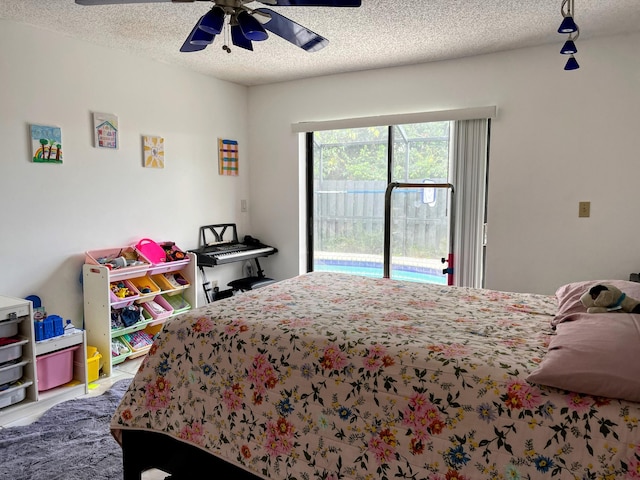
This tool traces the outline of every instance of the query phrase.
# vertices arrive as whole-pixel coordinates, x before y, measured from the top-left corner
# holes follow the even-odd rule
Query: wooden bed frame
[[[166,435],[150,431],[122,430],[122,441],[124,480],[141,480],[143,472],[154,468],[162,470],[171,476],[171,480],[191,480],[197,478],[205,472],[215,472],[215,478],[224,478],[238,480],[261,480],[260,478],[241,469],[198,448],[181,442]]]

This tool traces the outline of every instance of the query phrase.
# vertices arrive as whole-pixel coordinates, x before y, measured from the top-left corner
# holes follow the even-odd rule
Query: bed
[[[576,302],[588,283],[567,284],[561,295],[524,294],[377,279],[319,272],[306,274],[195,309],[166,323],[111,420],[112,434],[123,446],[125,480],[140,479],[142,471],[155,466],[178,478],[194,478],[194,472],[210,472],[214,478],[359,480],[401,478],[439,480],[506,479],[601,479],[640,478],[640,401],[601,396],[578,384],[581,393],[547,385],[584,377],[565,370],[578,364],[591,368],[588,357],[598,366],[601,359],[591,351],[574,353],[570,344],[577,335],[575,327],[599,317],[580,310]],[[630,379],[608,380],[605,375],[589,381],[608,395],[635,398],[632,394],[613,392]],[[637,339],[637,315],[617,314],[616,320],[630,317],[632,326],[620,334]],[[548,364],[549,352],[571,352],[573,364],[561,355]],[[568,340],[569,344],[553,349],[554,342]],[[602,332],[590,325],[596,337],[602,340]]]

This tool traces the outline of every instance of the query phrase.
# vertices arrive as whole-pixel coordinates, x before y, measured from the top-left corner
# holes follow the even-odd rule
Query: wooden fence
[[[384,205],[386,182],[380,181],[315,181],[314,186],[314,251],[330,252],[382,254],[384,230]],[[393,194],[392,207],[392,254],[396,256],[426,258],[435,258],[446,257],[448,250],[448,191],[443,189],[435,189],[435,202],[425,203],[423,196],[426,190],[410,189],[396,189]]]

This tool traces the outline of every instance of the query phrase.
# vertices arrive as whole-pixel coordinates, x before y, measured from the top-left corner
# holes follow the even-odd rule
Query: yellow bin
[[[99,378],[99,363],[102,356],[98,351],[96,347],[91,346],[87,345],[87,372],[88,382],[91,383]]]

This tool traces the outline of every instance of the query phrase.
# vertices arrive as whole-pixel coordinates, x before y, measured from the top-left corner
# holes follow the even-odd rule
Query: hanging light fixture
[[[567,61],[566,66],[565,64],[564,70],[575,70],[579,68],[579,65],[577,61],[573,55],[571,55]]]
[[[198,28],[210,34],[217,35],[221,33],[223,28],[225,16],[225,11],[219,7],[215,6],[201,18],[198,24]]]
[[[252,41],[263,41],[267,39],[268,35],[258,20],[246,11],[241,11],[237,16],[237,22],[245,38]]]
[[[573,55],[578,52],[574,41],[579,37],[579,28],[574,19],[574,0],[562,0],[561,8],[561,12],[563,19],[559,28],[558,29],[558,33],[565,34],[569,34],[568,38],[565,42],[560,51],[561,54],[570,56],[563,70],[575,70],[579,68],[579,64]]]
[[[577,53],[577,48],[574,41],[575,40],[570,37],[569,38],[564,44],[560,51],[561,54],[573,54]]]

